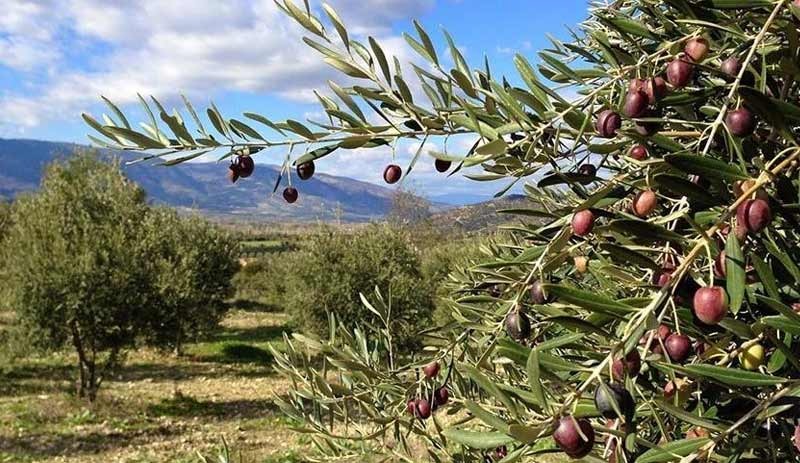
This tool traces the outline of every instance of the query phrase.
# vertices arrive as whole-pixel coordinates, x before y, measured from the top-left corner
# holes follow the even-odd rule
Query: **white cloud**
[[[181,92],[203,98],[228,91],[270,93],[301,101],[315,101],[311,89],[323,86],[327,79],[338,75],[301,41],[303,31],[276,8],[272,0],[245,0],[194,2],[183,0],[79,0],[49,1],[0,0],[0,65],[17,70],[26,87],[26,94],[0,94],[0,106],[4,108],[1,124],[16,126],[31,126],[63,118],[75,118],[77,113],[96,103],[100,93],[122,104],[136,102],[136,93],[153,94],[168,100]],[[331,0],[353,32],[375,34],[388,49],[405,59],[410,56],[400,38],[391,35],[391,23],[396,20],[421,14],[433,6],[434,0]],[[35,85],[32,70],[48,69],[46,82]]]

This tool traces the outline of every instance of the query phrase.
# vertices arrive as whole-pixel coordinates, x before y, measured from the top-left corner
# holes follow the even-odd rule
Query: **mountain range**
[[[169,205],[183,210],[192,210],[211,217],[248,221],[281,220],[323,220],[365,221],[383,217],[390,211],[393,190],[362,181],[320,173],[299,185],[300,199],[294,205],[286,204],[281,195],[282,187],[273,195],[273,190],[280,171],[280,166],[259,164],[251,177],[232,184],[227,179],[227,162],[212,163],[190,162],[171,167],[163,167],[142,163],[122,166],[124,174],[144,188],[152,203]],[[0,198],[11,199],[23,192],[36,190],[39,186],[44,166],[54,160],[67,157],[77,149],[87,148],[76,144],[29,140],[0,139]],[[104,156],[118,156],[123,159],[133,159],[130,154],[103,150]]]

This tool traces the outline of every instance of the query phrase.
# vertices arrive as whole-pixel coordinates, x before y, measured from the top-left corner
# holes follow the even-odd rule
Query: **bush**
[[[119,362],[123,349],[132,346],[138,331],[138,321],[146,307],[148,286],[147,261],[139,243],[140,225],[147,214],[143,191],[121,175],[118,166],[101,162],[89,154],[79,154],[65,162],[50,165],[46,170],[39,193],[18,199],[12,211],[12,224],[3,243],[3,259],[6,263],[6,279],[10,307],[15,310],[19,322],[28,334],[29,341],[45,348],[59,348],[69,342],[78,354],[80,375],[79,394],[93,400],[102,381]]]
[[[299,252],[295,251],[281,252],[267,253],[261,257],[248,261],[247,265],[243,266],[235,276],[234,281],[236,303],[241,306],[249,306],[256,307],[269,311],[285,311],[289,292],[288,283]]]
[[[375,327],[379,326],[374,314],[363,306],[359,293],[371,298],[376,287],[390,301],[395,318],[393,333],[400,349],[408,349],[417,345],[419,341],[415,335],[430,322],[433,304],[431,286],[423,277],[418,256],[410,246],[407,238],[403,233],[386,226],[372,225],[365,229],[351,234],[337,232],[321,233],[314,236],[293,262],[294,266],[288,270],[291,275],[287,308],[295,323],[306,331],[322,336],[328,336],[328,312],[333,313],[340,322],[349,327],[356,327],[368,323]]]
[[[239,267],[238,261],[239,245],[229,234],[198,217],[181,217],[173,210],[160,208],[148,211],[143,227],[142,243],[145,247],[151,279],[147,317],[141,321],[146,325],[144,335],[149,344],[173,349],[179,355],[183,343],[211,330],[216,327],[228,308],[225,302],[233,293],[232,279]]]

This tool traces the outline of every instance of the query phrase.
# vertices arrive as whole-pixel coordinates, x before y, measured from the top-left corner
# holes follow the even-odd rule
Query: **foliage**
[[[405,349],[420,345],[416,333],[429,323],[432,306],[431,286],[422,278],[419,259],[403,232],[382,225],[373,225],[354,233],[331,232],[314,236],[294,259],[292,268],[288,269],[287,309],[296,324],[306,332],[325,337],[329,330],[328,313],[332,313],[343,323],[350,327],[362,326],[366,323],[378,327],[378,319],[361,302],[361,294],[372,294],[377,287],[391,302],[393,317],[391,329],[398,348]]]
[[[236,292],[236,299],[239,304],[253,304],[257,307],[261,307],[265,310],[278,311],[285,310],[289,295],[289,281],[292,276],[292,271],[301,253],[297,251],[283,252],[268,253],[260,257],[247,262],[234,277],[234,285]]]
[[[472,69],[447,33],[448,58],[419,23],[406,40],[427,64],[411,66],[424,97],[410,91],[410,72],[384,53],[377,39],[352,36],[332,8],[323,7],[326,23],[311,8],[286,0],[277,4],[310,33],[305,41],[354,84],[346,88],[330,85],[335,98],[319,94],[328,122],[273,121],[252,112],[244,116],[288,138],[274,142],[241,120],[224,118],[213,104],[207,113],[220,142],[199,125],[194,137],[180,118],[160,112],[174,138],[151,121],[143,133],[131,130],[117,109],[118,123],[101,125],[88,115],[83,118],[112,146],[151,150],[175,163],[211,149],[228,149],[230,156],[276,146],[312,145],[314,149],[288,162],[303,163],[346,149],[377,147],[401,140],[473,135],[476,144],[465,155],[433,152],[435,158],[454,161],[459,169],[479,165],[484,172],[466,171],[476,181],[504,181],[501,192],[527,177],[526,193],[540,205],[509,212],[543,218],[546,224],[511,227],[508,236],[490,245],[491,257],[456,274],[461,286],[454,295],[453,322],[431,333],[427,359],[392,356],[392,329],[366,334],[347,320],[322,340],[297,336],[279,366],[298,388],[281,407],[299,420],[328,453],[344,456],[362,453],[351,440],[371,442],[382,452],[448,461],[478,461],[485,457],[513,461],[549,450],[557,425],[563,451],[595,462],[600,455],[615,461],[799,461],[792,438],[796,422],[800,364],[796,351],[800,320],[792,306],[798,299],[798,135],[799,130],[798,3],[785,0],[620,0],[596,4],[569,44],[553,39],[536,68],[521,54],[514,58],[518,76],[497,77],[488,64]],[[641,373],[623,378],[636,403],[634,417],[601,420],[590,394],[606,388],[618,356],[641,355]],[[456,399],[430,423],[417,405],[445,385]],[[432,359],[447,364],[446,374],[425,380],[418,368]],[[371,311],[387,325],[393,323],[386,302],[370,296]],[[756,343],[766,349],[766,363],[737,360]],[[575,446],[588,440],[586,419],[608,445]],[[564,428],[578,429],[573,418],[580,421],[581,436],[567,446]],[[412,433],[425,443],[422,453],[408,441]],[[327,282],[335,276],[320,270],[315,277]],[[669,342],[654,329],[678,335]]]
[[[28,333],[28,341],[50,348],[58,348],[70,341],[78,354],[80,374],[79,393],[93,399],[104,378],[118,363],[125,348],[132,345],[137,334],[137,319],[143,315],[148,277],[143,253],[137,244],[139,227],[147,212],[143,191],[124,178],[116,165],[103,163],[87,153],[75,155],[69,161],[50,165],[46,170],[39,193],[18,199],[12,211],[12,225],[4,242],[3,259],[6,263],[6,280],[9,293],[9,304]]]
[[[239,266],[237,261],[239,246],[227,233],[198,217],[179,217],[175,211],[167,209],[151,209],[143,223],[143,235],[140,239],[148,257],[148,272],[151,276],[150,300],[147,305],[148,315],[144,320],[146,324],[145,333],[148,343],[172,348],[179,354],[183,343],[215,328],[227,309],[226,301],[233,293],[232,280]]]

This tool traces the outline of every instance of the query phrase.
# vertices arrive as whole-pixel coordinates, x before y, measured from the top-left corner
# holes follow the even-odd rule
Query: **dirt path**
[[[177,358],[148,350],[132,353],[118,375],[104,384],[97,402],[91,406],[77,399],[71,393],[74,360],[68,353],[20,361],[0,371],[0,462],[125,463],[198,462],[196,451],[214,455],[224,438],[244,462],[287,463],[301,461],[300,455],[306,447],[299,436],[288,430],[289,422],[279,414],[273,402],[275,395],[284,393],[290,385],[272,371],[268,346],[281,347],[286,317],[281,314],[235,311],[223,322],[224,330],[206,342],[187,346],[185,357]]]

